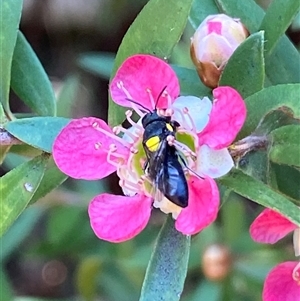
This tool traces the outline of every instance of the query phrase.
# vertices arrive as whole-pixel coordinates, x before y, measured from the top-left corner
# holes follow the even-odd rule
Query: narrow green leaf
[[[295,47],[286,36],[283,36],[278,42],[271,54],[265,57],[265,64],[266,74],[268,78],[273,85],[277,84],[300,83],[300,56],[298,51]]]
[[[16,94],[37,114],[45,116],[54,116],[56,112],[56,102],[51,83],[44,69],[32,48],[22,33],[19,31],[13,57],[11,73],[11,85]]]
[[[146,273],[141,294],[140,301],[151,301],[155,300],[166,301],[175,301],[179,300],[182,292],[187,271],[190,245],[190,236],[184,235],[176,230],[174,226],[174,221],[171,216],[168,216],[166,221],[158,237],[156,245],[151,257]]]
[[[299,10],[300,6],[300,1],[290,0],[273,0],[270,4],[268,8],[260,26],[260,29],[265,31],[265,38],[266,42],[265,47],[266,53],[271,52],[280,38],[285,32],[289,26]]]
[[[236,241],[240,238],[243,232],[247,230],[246,217],[246,212],[244,204],[242,197],[233,192],[232,192],[229,197],[227,202],[222,207],[221,213],[222,225],[222,237],[224,242],[229,246],[233,246]]]
[[[189,17],[189,21],[193,28],[196,29],[208,15],[217,14],[219,13],[219,10],[214,0],[194,0],[192,6]]]
[[[272,209],[283,214],[285,216],[291,221],[299,226],[300,226],[300,219],[299,208],[291,202],[284,196],[280,194],[273,190],[267,185],[258,180],[257,180],[237,169],[233,169],[230,173],[223,177],[218,180],[221,184],[231,189],[237,193],[261,205]]]
[[[175,71],[179,79],[180,85],[180,94],[183,95],[192,95],[196,96],[201,97],[207,96],[211,94],[211,89],[203,85],[203,84],[200,80],[196,70],[183,67],[176,65],[172,65],[173,70]]]
[[[207,280],[203,280],[198,286],[193,294],[191,294],[191,295],[187,301],[203,301],[207,300],[212,301],[221,301],[222,295],[222,283],[217,283],[211,282]]]
[[[299,145],[300,133],[300,125],[288,125],[275,130],[271,134],[273,140],[272,145],[269,152],[269,156],[270,160],[274,162],[279,164],[283,164],[300,167],[300,149]]]
[[[79,264],[76,274],[76,284],[77,289],[81,296],[83,296],[86,301],[91,301],[95,300],[95,296],[97,295],[97,279],[101,266],[101,257],[99,256],[90,256],[88,257],[84,257]]]
[[[299,102],[300,88],[300,84],[285,84],[283,85],[271,86],[260,91],[246,98],[245,100],[247,107],[247,119],[238,137],[244,137],[250,135],[256,128],[262,118],[270,111],[284,106],[292,110],[293,114],[292,118],[300,119],[300,109]]]
[[[268,155],[266,151],[264,150],[258,150],[247,153],[238,163],[238,167],[246,174],[249,175],[254,178],[263,182],[264,183],[268,183],[269,171],[269,164]]]
[[[111,77],[112,79],[117,70],[124,60],[131,55],[138,53],[142,53],[151,54],[164,59],[168,58],[170,56],[174,46],[179,40],[186,25],[187,20],[193,0],[180,1],[158,0],[150,0],[145,6],[128,30],[121,43],[115,61]],[[124,119],[124,115],[125,109],[115,104],[110,97],[109,106],[109,111],[108,120],[111,125],[115,125],[121,123]]]
[[[54,189],[63,183],[68,177],[68,176],[62,173],[56,166],[53,160],[50,157],[47,168],[45,171],[44,176],[39,186],[31,200],[30,203],[31,204],[37,201],[46,195]]]
[[[9,105],[9,92],[11,73],[11,67],[13,52],[16,42],[21,14],[23,0],[0,0],[0,61],[0,69],[1,73],[0,82],[0,100],[2,104],[5,111],[10,112]]]
[[[221,76],[219,83],[220,86],[228,85],[233,87],[237,89],[241,94],[244,98],[249,96],[262,89],[264,84],[264,58],[263,54],[264,50],[264,33],[261,31],[252,35],[247,39],[238,47],[230,58]]]
[[[289,108],[285,106],[283,106],[269,112],[264,116],[255,130],[253,134],[254,135],[258,135],[260,136],[267,135],[274,130],[283,126],[293,124],[299,124],[300,120],[298,119],[293,118],[293,111]]]
[[[300,171],[290,166],[286,165],[281,165],[273,163],[271,163],[271,168],[273,171],[277,185],[277,187],[272,187],[276,190],[278,190],[282,193],[293,199],[294,202],[298,204],[299,207],[300,205]]]
[[[52,145],[54,140],[60,131],[69,123],[70,119],[58,117],[35,117],[31,118],[27,118],[15,120],[10,122],[5,125],[6,130],[14,136],[25,143],[49,153],[53,152],[52,151]]]
[[[44,211],[42,207],[32,206],[25,210],[11,227],[0,239],[1,250],[0,255],[0,261],[4,262],[7,257],[15,250],[30,233],[41,216]]]
[[[11,147],[10,145],[0,145],[0,165],[2,164],[6,156],[6,155]]]
[[[295,83],[300,82],[300,57],[299,53],[295,47],[287,37],[283,36],[278,42],[271,54],[265,57],[265,66],[266,74],[271,83],[274,84]],[[252,34],[259,30],[259,27],[264,17],[265,13],[262,8],[253,1],[219,0],[215,0],[222,13],[223,12],[235,18],[239,18]]]
[[[90,52],[82,54],[79,58],[78,57],[77,63],[81,68],[89,72],[99,76],[105,79],[109,79],[111,75],[113,68],[115,58],[115,54],[114,53],[104,52]]]
[[[59,117],[63,117],[70,118],[72,115],[72,109],[80,88],[80,79],[78,75],[71,75],[64,80],[63,86],[60,91],[57,98],[57,114],[55,114]]]
[[[1,300],[5,301],[9,301],[13,300],[13,289],[9,282],[9,280],[2,267],[1,265],[0,268],[0,292]]]
[[[1,197],[0,202],[1,211],[0,214],[0,236],[6,231],[27,206],[38,187],[43,177],[48,159],[48,155],[41,155],[17,167],[1,177],[0,186]]]

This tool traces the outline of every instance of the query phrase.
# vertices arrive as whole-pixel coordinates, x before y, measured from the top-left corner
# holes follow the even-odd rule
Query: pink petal
[[[115,166],[107,162],[107,153],[111,144],[115,144],[117,147],[117,153],[121,154],[125,157],[129,156],[129,151],[123,144],[95,128],[96,125],[108,133],[113,135],[112,131],[108,125],[103,120],[91,117],[87,118],[77,119],[71,121],[59,134],[54,141],[53,150],[53,157],[60,170],[73,178],[91,180],[100,179],[105,177],[116,170]]]
[[[246,116],[246,107],[244,102],[242,98],[236,90],[228,86],[220,87],[213,90],[213,94],[215,99],[213,105],[212,110],[210,114],[210,119],[207,125],[202,132],[198,134],[200,142],[199,141],[200,145],[206,144],[212,148],[216,149],[220,149],[225,147],[231,144],[240,130],[244,123]]]
[[[294,280],[292,276],[294,268],[297,266],[298,262],[293,262],[285,262],[278,265],[270,271],[265,281],[263,291],[263,301],[299,301],[300,295],[300,285]]]
[[[125,60],[117,72],[110,84],[110,92],[113,100],[118,104],[124,106],[131,107],[132,103],[125,98],[129,98],[136,101],[148,109],[154,109],[156,100],[165,87],[173,102],[180,92],[179,82],[175,73],[169,65],[159,58],[149,55],[133,55]],[[157,106],[159,108],[167,108],[168,104],[167,97],[161,96]],[[122,81],[124,89],[120,89],[119,85]],[[150,100],[149,90],[151,93],[153,101]],[[127,90],[128,94],[124,91]]]
[[[289,233],[297,228],[297,226],[291,222],[286,218],[280,214],[268,208],[263,210],[261,214],[254,220],[250,227],[250,234],[253,240],[257,242],[274,244]]]
[[[132,238],[142,231],[146,226],[150,217],[152,199],[142,195],[137,195],[130,197],[108,194],[101,194],[94,198],[89,205],[88,212],[92,229],[99,238],[105,240],[112,242],[120,242],[128,240]]]
[[[179,215],[176,221],[175,225],[177,230],[187,235],[191,235],[199,232],[210,224],[216,219],[219,207],[219,193],[218,188],[215,181],[210,178],[200,179],[197,177],[193,176],[188,180],[189,194],[189,202],[188,207],[184,208]]]
[[[218,21],[209,21],[208,20],[207,25],[208,34],[213,33],[213,32],[218,34],[221,35],[222,25],[222,23]]]

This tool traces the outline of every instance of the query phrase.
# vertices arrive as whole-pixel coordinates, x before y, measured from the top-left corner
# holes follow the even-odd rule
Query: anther
[[[101,148],[102,147],[102,143],[100,142],[98,142],[94,144],[95,149],[97,150]]]
[[[130,152],[134,153],[132,154],[137,154],[138,152],[138,150],[136,148],[132,147],[130,148]]]
[[[174,114],[174,110],[170,108],[168,108],[167,110],[166,108],[165,115],[166,116],[172,116]]]

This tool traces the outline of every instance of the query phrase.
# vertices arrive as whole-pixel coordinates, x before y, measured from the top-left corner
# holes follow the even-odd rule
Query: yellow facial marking
[[[175,130],[173,128],[170,124],[166,123],[166,126],[169,131],[173,132]]]
[[[159,136],[154,136],[150,138],[149,138],[145,143],[149,151],[154,152],[158,149],[160,141]]]

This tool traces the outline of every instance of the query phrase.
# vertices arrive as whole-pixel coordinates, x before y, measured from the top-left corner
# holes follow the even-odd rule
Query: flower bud
[[[242,23],[238,19],[234,19],[224,14],[220,14],[216,15],[210,15],[202,22],[191,39],[191,57],[197,69],[197,71],[203,83],[207,86],[211,88],[217,87],[220,75],[230,57],[237,47],[249,36],[249,32]]]
[[[225,246],[217,244],[213,244],[208,247],[205,251],[202,258],[202,266],[203,272],[206,278],[212,281],[221,281],[225,279],[229,273],[231,269],[232,260],[231,259],[231,255],[229,249]]]

